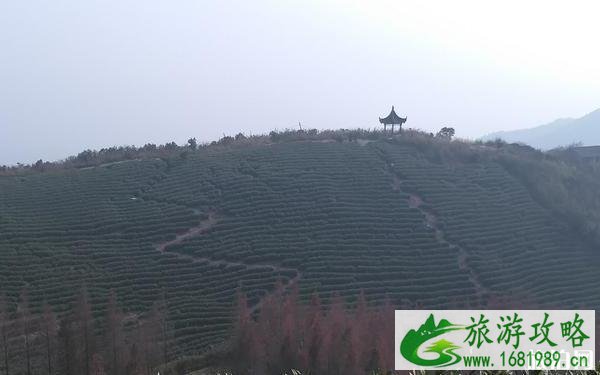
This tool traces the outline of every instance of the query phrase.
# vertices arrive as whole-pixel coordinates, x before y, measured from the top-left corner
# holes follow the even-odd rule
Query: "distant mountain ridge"
[[[563,146],[567,146],[576,143],[581,143],[587,146],[596,145],[600,145],[600,108],[578,119],[570,118],[561,118],[547,124],[532,128],[512,131],[504,131],[492,133],[481,138],[484,140],[493,140],[499,138],[511,143],[516,142],[521,142],[540,149],[545,150]]]

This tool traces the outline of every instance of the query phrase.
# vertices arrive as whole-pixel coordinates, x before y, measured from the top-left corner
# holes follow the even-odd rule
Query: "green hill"
[[[321,136],[288,139],[276,137],[259,141],[217,145],[158,159],[133,160],[86,168],[73,168],[0,176],[0,289],[15,303],[20,289],[27,286],[35,309],[47,300],[60,311],[66,311],[80,285],[85,284],[98,314],[103,310],[110,288],[114,288],[128,313],[146,312],[164,290],[167,299],[177,355],[198,353],[224,340],[230,327],[235,288],[241,285],[256,306],[279,278],[286,285],[297,281],[304,297],[316,290],[325,295],[335,291],[352,299],[362,289],[372,301],[390,297],[394,303],[438,308],[485,304],[492,296],[520,296],[530,303],[558,307],[600,307],[598,247],[594,239],[595,227],[582,227],[581,223],[596,222],[596,202],[583,202],[590,210],[570,218],[566,199],[557,205],[566,168],[571,182],[588,173],[584,167],[521,147],[495,144],[449,142],[409,133],[391,138],[377,135],[367,139]]]

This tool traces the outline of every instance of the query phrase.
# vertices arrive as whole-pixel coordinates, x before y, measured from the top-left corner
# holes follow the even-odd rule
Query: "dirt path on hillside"
[[[189,239],[200,236],[212,229],[218,223],[219,219],[215,211],[208,212],[208,218],[202,221],[196,226],[189,229],[185,232],[177,235],[174,239],[157,244],[156,249],[162,254],[171,254],[178,259],[188,261],[194,263],[202,263],[217,267],[227,266],[238,267],[244,267],[252,270],[265,269],[275,273],[295,273],[295,276],[283,284],[283,291],[287,290],[297,283],[301,277],[300,271],[296,269],[284,267],[279,265],[265,264],[253,264],[219,259],[215,259],[208,257],[201,257],[175,252],[168,251],[169,247],[180,244]],[[251,314],[261,308],[264,299],[269,295],[265,294],[257,303],[249,307]]]
[[[485,294],[490,292],[487,288],[483,286],[476,273],[468,264],[469,253],[462,247],[447,240],[444,231],[438,227],[438,218],[434,211],[427,207],[423,199],[419,196],[415,194],[410,194],[408,200],[409,207],[418,209],[425,216],[425,224],[430,228],[434,230],[436,240],[440,243],[446,245],[450,248],[457,250],[457,259],[459,270],[468,274],[468,279],[473,285],[477,295],[480,299]]]
[[[156,246],[156,249],[162,253],[166,252],[166,248],[175,245],[179,244],[186,240],[204,233],[211,229],[217,222],[216,214],[212,211],[208,213],[208,217],[206,220],[202,220],[198,226],[190,228],[186,232],[176,235],[175,239],[161,243]],[[183,254],[176,253],[176,254],[183,255]]]
[[[392,177],[392,189],[409,195],[407,202],[408,206],[419,210],[424,215],[424,224],[428,227],[434,230],[435,239],[441,244],[445,245],[457,251],[457,257],[458,267],[460,271],[466,273],[475,290],[477,296],[480,300],[484,295],[489,293],[489,290],[483,285],[474,269],[468,265],[469,252],[458,244],[453,243],[447,239],[445,234],[439,225],[439,218],[433,209],[428,206],[422,197],[415,193],[410,193],[403,190],[402,186],[403,180],[394,169],[393,163],[387,160],[386,156],[381,152],[379,156],[386,166],[388,171]]]
[[[298,283],[302,276],[299,270],[278,265],[264,264],[252,264],[241,262],[214,259],[209,257],[201,257],[175,252],[168,251],[169,247],[180,244],[189,239],[200,236],[209,231],[219,222],[220,218],[216,211],[212,210],[208,212],[208,218],[201,221],[198,225],[188,229],[185,233],[176,234],[175,238],[155,245],[156,250],[160,253],[173,255],[178,259],[194,263],[202,263],[217,267],[226,266],[241,266],[250,269],[266,269],[276,273],[295,273],[295,276],[284,283],[282,291],[285,292]],[[139,194],[134,195],[137,199],[159,201],[150,197],[147,193],[152,190],[155,185],[165,179],[170,171],[170,166],[167,166],[164,172],[153,181]],[[254,305],[249,306],[250,314],[260,309],[266,297],[278,291],[273,291],[264,295]],[[202,215],[201,210],[196,207],[178,204],[171,202],[162,201],[159,203],[168,203],[184,207],[191,210],[194,215]]]

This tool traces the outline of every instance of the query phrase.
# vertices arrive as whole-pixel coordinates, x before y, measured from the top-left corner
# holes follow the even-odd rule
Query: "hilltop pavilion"
[[[392,109],[390,113],[387,117],[383,118],[379,118],[380,124],[381,122],[384,126],[384,131],[388,130],[387,129],[387,125],[391,125],[392,129],[392,134],[394,131],[394,127],[395,125],[399,125],[399,131],[401,131],[402,124],[406,123],[407,118],[402,118],[397,115],[395,111],[394,106],[392,106]]]

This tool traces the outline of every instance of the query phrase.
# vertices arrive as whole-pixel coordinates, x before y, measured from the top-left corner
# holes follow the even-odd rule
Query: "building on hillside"
[[[383,118],[379,118],[379,122],[384,125],[384,131],[387,131],[387,126],[391,124],[391,130],[393,134],[394,132],[394,126],[398,124],[399,131],[400,133],[402,129],[402,125],[406,122],[407,118],[402,118],[396,114],[394,107],[393,105],[390,113],[387,117]]]

